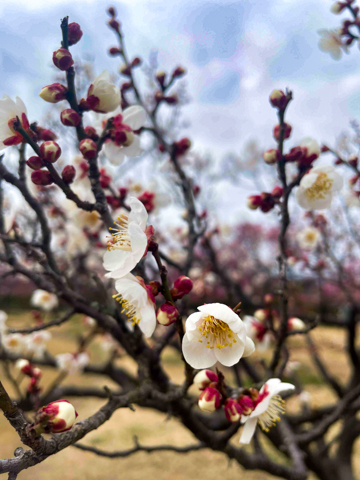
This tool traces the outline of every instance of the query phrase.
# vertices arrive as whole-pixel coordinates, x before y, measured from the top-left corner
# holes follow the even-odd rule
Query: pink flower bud
[[[66,49],[65,48],[61,48],[53,52],[53,62],[56,67],[63,71],[65,71],[69,69],[74,63],[71,53]]]
[[[290,137],[292,128],[290,124],[284,123],[284,134],[283,138],[286,139]],[[273,134],[275,139],[278,140],[280,139],[280,126],[279,124],[274,127],[274,129]]]
[[[78,23],[73,22],[68,25],[68,42],[69,46],[73,45],[79,42],[83,35],[83,33]]]
[[[171,296],[172,294],[173,299],[180,299],[191,291],[193,287],[193,283],[191,279],[185,275],[181,275],[174,283],[174,287],[171,291]]]
[[[34,170],[38,170],[42,168],[44,165],[44,163],[40,157],[36,156],[31,156],[26,162],[27,165]]]
[[[248,196],[247,205],[250,209],[255,210],[261,205],[261,196],[259,195],[253,195],[249,197]]]
[[[63,110],[60,115],[61,122],[64,124],[62,125],[74,127],[78,126],[81,120],[81,118],[79,114],[74,110],[70,108]]]
[[[59,145],[55,142],[53,141],[44,141],[40,146],[40,150],[41,158],[51,163],[55,163],[57,161],[61,154],[61,149]]]
[[[59,400],[50,403],[39,411],[46,415],[44,415],[44,421],[41,423],[43,427],[48,427],[48,430],[53,433],[60,433],[71,429],[72,425],[73,426],[78,415],[75,409],[71,403],[66,400]]]
[[[173,71],[172,76],[174,78],[178,78],[184,75],[185,75],[186,71],[183,67],[179,66]]]
[[[283,91],[281,90],[273,90],[271,94],[270,95],[269,99],[272,106],[279,109],[279,110],[283,110],[287,103],[287,97]]]
[[[255,311],[254,316],[259,322],[265,322],[268,317],[268,310],[264,309],[259,309]]]
[[[166,73],[161,71],[156,74],[156,79],[161,86],[164,86],[165,81],[166,77]]]
[[[55,84],[48,85],[42,88],[42,89],[39,95],[42,99],[50,103],[56,103],[62,100],[66,99],[66,96],[68,92],[68,89],[63,85],[59,83],[53,83]]]
[[[221,406],[221,401],[222,397],[217,389],[211,387],[207,387],[202,392],[199,397],[198,405],[201,410],[211,413],[213,412]]]
[[[265,294],[264,297],[264,303],[268,305],[271,305],[274,301],[274,296],[271,294]]]
[[[45,170],[37,170],[31,173],[31,179],[34,184],[38,185],[45,186],[49,185],[53,183],[53,180],[51,175],[49,171]]]
[[[62,172],[62,179],[68,184],[72,183],[75,177],[76,173],[74,166],[70,165],[66,165],[68,166],[65,166]]]
[[[111,47],[109,50],[109,54],[112,56],[116,56],[121,54],[122,52],[122,50],[117,47]]]
[[[17,370],[25,375],[30,375],[30,374],[32,371],[32,366],[30,362],[26,359],[20,359],[16,361],[15,366],[15,367]]]
[[[270,149],[266,151],[265,151],[263,155],[263,157],[264,161],[268,164],[273,164],[277,163],[280,159],[280,153],[278,149]]]
[[[169,302],[167,302],[160,306],[160,307],[157,312],[157,320],[159,324],[166,326],[168,326],[175,322],[179,314],[179,313],[176,307]]]
[[[42,370],[41,372],[40,368],[36,367],[34,368],[33,368],[31,373],[32,377],[36,379],[38,381],[42,376]]]
[[[236,400],[232,398],[228,398],[230,399],[227,399],[224,405],[224,409],[226,417],[230,422],[235,423],[239,421],[241,417],[243,410],[242,408]]]
[[[92,139],[95,143],[96,142],[99,140],[99,136],[97,133],[95,128],[91,126],[87,126],[86,128],[85,126],[85,132],[88,138]]]
[[[90,159],[95,158],[97,154],[97,146],[95,142],[93,140],[89,139],[85,139],[80,142],[79,147],[80,150],[85,159]]]
[[[191,146],[191,141],[189,138],[185,137],[186,138],[183,138],[177,142],[174,143],[175,148],[176,150],[176,154],[179,155],[183,155]]]
[[[218,381],[218,377],[213,371],[209,370],[202,370],[196,374],[193,380],[193,383],[198,386],[201,390],[203,390],[211,383],[217,383]]]
[[[248,416],[251,414],[255,407],[255,405],[252,399],[247,395],[242,395],[242,394],[238,397],[238,401],[237,401],[239,405],[242,410],[242,415]]]

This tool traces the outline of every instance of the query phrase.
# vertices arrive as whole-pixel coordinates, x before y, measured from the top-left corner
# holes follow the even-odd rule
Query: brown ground
[[[182,455],[168,452],[157,452],[149,454],[141,452],[127,458],[119,459],[107,459],[70,447],[35,467],[21,473],[20,480],[61,480],[98,479],[105,480],[125,478],[129,480],[140,480],[151,478],[158,480],[185,480],[201,478],[216,480],[220,477],[224,477],[228,480],[266,480],[274,477],[258,472],[246,472],[235,463],[229,463],[224,455],[207,450]],[[137,407],[135,413],[127,409],[117,411],[109,422],[87,436],[83,443],[107,450],[118,450],[130,448],[133,444],[133,435],[137,436],[141,444],[146,445],[173,444],[178,446],[190,444],[197,441],[174,419],[167,419],[161,414]],[[311,395],[311,405],[316,406],[335,400],[331,392],[323,385],[312,363],[303,339],[292,338],[291,360],[301,362],[300,375],[308,385],[307,390]],[[344,338],[341,332],[328,328],[320,327],[314,333],[320,347],[320,352],[335,376],[342,379],[347,375],[348,367],[343,352]],[[68,343],[74,344],[74,338],[79,330],[79,325],[73,327],[64,327],[52,329],[53,337],[50,347],[51,353],[58,353],[72,350]],[[0,458],[9,458],[20,444],[16,434],[3,417],[0,417]],[[95,412],[105,401],[95,399],[72,399],[79,414],[79,420],[83,419]],[[176,353],[168,349],[163,356],[166,368],[173,378],[182,381],[182,367]],[[89,384],[103,386],[105,383],[111,387],[111,382],[105,382],[101,376],[69,377],[65,382],[85,385]],[[93,361],[101,359],[104,355],[94,344],[91,350]],[[54,378],[53,372],[44,370],[43,385],[48,385],[50,379]],[[293,398],[288,403],[288,408],[294,410],[299,409],[299,399]],[[13,325],[24,324],[24,317],[17,316]],[[122,358],[121,363],[133,368],[129,360]],[[360,458],[356,466],[358,476],[360,479]],[[360,443],[357,443],[357,457],[360,457]]]

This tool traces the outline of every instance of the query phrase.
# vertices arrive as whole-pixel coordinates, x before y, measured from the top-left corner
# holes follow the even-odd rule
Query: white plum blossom
[[[259,423],[262,429],[266,431],[278,421],[280,420],[280,414],[284,412],[284,402],[279,394],[281,392],[295,389],[294,385],[287,383],[282,383],[280,379],[276,378],[272,378],[267,381],[260,390],[258,399],[257,399],[255,408],[249,416],[242,415],[241,422],[245,423],[239,443],[246,444],[250,443],[255,431],[257,423]]]
[[[129,273],[122,278],[116,280],[115,284],[115,288],[118,293],[114,297],[119,301],[123,308],[122,312],[124,312],[133,326],[137,324],[146,337],[150,337],[153,333],[156,327],[155,299],[150,290],[151,289],[147,289],[142,279],[135,276]]]
[[[25,351],[26,347],[25,339],[24,335],[17,333],[13,333],[15,334],[2,335],[1,338],[1,342],[6,351],[7,351],[11,353],[19,354]]]
[[[58,300],[56,295],[52,293],[45,291],[46,290],[37,289],[33,293],[30,301],[31,305],[35,307],[40,308],[45,311],[48,312],[52,310],[58,306]]]
[[[5,93],[0,101],[0,150],[8,146],[20,144],[23,140],[23,136],[14,129],[13,125],[16,120],[16,117],[18,117],[24,129],[29,129],[29,123],[26,114],[27,113],[26,108],[22,100],[17,96],[15,102],[7,95]]]
[[[141,106],[131,106],[126,109],[114,117],[113,124],[113,132],[110,139],[106,141],[103,147],[103,150],[108,160],[114,165],[120,165],[124,162],[125,158],[132,158],[140,155],[143,151],[140,145],[140,138],[138,134],[133,133],[138,130],[143,126],[146,119],[146,112]]]
[[[108,242],[108,250],[104,255],[103,267],[110,272],[105,275],[112,278],[121,278],[130,272],[137,264],[146,253],[148,238],[147,234],[151,228],[146,226],[148,214],[143,204],[136,197],[129,197],[130,213],[127,215],[122,213],[118,218],[118,222],[112,230],[112,237],[113,242]]]
[[[343,44],[340,36],[336,30],[325,30],[325,29],[318,32],[322,38],[320,39],[319,44],[320,49],[324,51],[329,53],[333,59],[338,60],[341,58],[343,51],[347,52],[347,48]]]
[[[245,324],[231,308],[223,304],[217,303],[203,305],[198,308],[199,312],[191,314],[186,321],[185,327],[186,332],[183,338],[182,349],[185,360],[195,369],[199,369],[208,368],[214,365],[217,361],[226,366],[231,366],[237,363],[241,357],[245,357],[253,353],[255,347],[253,341],[247,336]]]
[[[62,371],[69,373],[70,375],[75,374],[81,373],[84,369],[89,363],[89,356],[86,352],[82,352],[77,354],[65,353],[56,355],[55,359],[57,367]]]
[[[296,238],[299,245],[302,249],[310,251],[314,250],[320,241],[321,235],[320,231],[317,228],[313,227],[306,227],[297,234]]]
[[[51,338],[51,333],[46,330],[40,330],[42,331],[37,331],[25,336],[25,341],[27,349],[30,353],[36,354],[39,357],[43,357],[46,350],[47,343]]]
[[[88,90],[87,97],[87,103],[90,108],[95,111],[102,113],[112,112],[118,108],[120,104],[121,100],[121,96],[119,88],[111,81],[110,75],[108,71],[104,70],[100,75],[96,77],[92,84],[90,86]]]
[[[312,168],[302,179],[296,194],[296,199],[301,207],[308,210],[325,209],[330,207],[333,195],[343,187],[343,179],[335,170],[334,166],[317,166],[319,167]]]

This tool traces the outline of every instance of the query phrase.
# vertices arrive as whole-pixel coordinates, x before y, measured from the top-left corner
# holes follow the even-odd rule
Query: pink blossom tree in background
[[[0,460],[0,471],[11,479],[70,446],[112,459],[160,450],[184,453],[205,449],[215,450],[249,470],[257,469],[279,478],[305,480],[312,471],[321,480],[354,479],[353,446],[360,433],[360,358],[356,338],[360,310],[358,279],[360,261],[358,209],[360,205],[358,158],[360,127],[353,121],[353,134],[332,146],[319,144],[309,136],[297,145],[291,144],[292,127],[285,119],[289,108],[296,110],[296,91],[274,90],[269,99],[278,117],[273,128],[274,143],[264,152],[249,143],[243,158],[232,155],[218,161],[201,158],[181,134],[180,108],[186,101],[183,66],[175,66],[171,74],[160,71],[155,61],[143,66],[144,77],[139,84],[135,72],[143,62],[140,57],[129,58],[115,9],[110,7],[108,24],[119,43],[108,51],[115,61],[120,60],[121,82],[106,71],[93,79],[89,66],[74,59],[72,53],[82,36],[80,25],[65,18],[61,21],[62,43],[53,55],[57,81],[41,89],[40,99],[53,104],[50,115],[40,127],[19,97],[0,99],[0,147],[4,150],[0,162],[0,256],[2,291],[17,284],[30,293],[32,323],[15,328],[6,310],[0,312],[0,358],[5,373],[0,388],[0,408],[20,439],[13,458]],[[189,446],[168,445],[144,446],[139,438],[127,451],[105,451],[88,445],[81,440],[111,418],[116,409],[143,407],[175,417],[195,438]],[[360,25],[359,8],[350,0],[333,4],[333,13],[349,13],[340,30],[321,31],[320,47],[337,59],[359,40]],[[314,409],[307,401],[306,382],[290,358],[294,337],[305,339],[315,369],[335,398]],[[325,324],[346,332],[342,353],[348,360],[349,372],[339,381],[320,355],[313,331]],[[229,228],[212,213],[212,194],[219,187],[224,197],[228,191],[220,181],[237,185],[238,196],[233,202],[264,213],[260,222],[245,223],[233,218]],[[55,355],[47,347],[53,327],[81,321],[81,332],[76,350]],[[162,353],[173,348],[184,368],[183,383],[175,383],[164,368]],[[77,423],[76,397],[104,398],[104,405],[89,417]],[[94,374],[114,382],[116,389],[90,383],[86,386],[61,382],[75,374]],[[106,354],[106,361],[90,360],[89,347],[97,341]],[[57,371],[52,383],[46,382],[42,376],[42,366]],[[130,172],[139,165],[145,173],[146,185]],[[136,366],[136,374],[118,362],[130,357]],[[287,398],[301,406],[296,410],[286,407]],[[153,160],[146,165],[143,161],[145,151]]]

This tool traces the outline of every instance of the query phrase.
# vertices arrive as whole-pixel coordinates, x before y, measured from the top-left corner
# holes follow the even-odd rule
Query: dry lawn
[[[229,463],[224,455],[207,450],[182,455],[169,452],[157,452],[149,454],[141,452],[127,458],[117,459],[107,459],[70,447],[18,476],[23,480],[77,480],[81,479],[94,480],[110,480],[124,478],[128,480],[143,480],[149,478],[160,480],[185,480],[203,478],[210,480],[217,480],[222,477],[228,480],[265,480],[274,478],[261,472],[244,471],[235,462]],[[109,422],[87,436],[83,443],[110,451],[130,448],[133,444],[133,435],[137,436],[141,444],[146,445],[173,444],[179,446],[195,443],[196,439],[174,419],[146,409],[136,408],[136,412],[126,409],[118,410]],[[334,395],[322,383],[321,379],[313,365],[303,338],[292,338],[291,360],[302,363],[298,373],[307,384],[307,390],[311,395],[311,405],[315,407],[335,400]],[[317,339],[321,355],[336,377],[342,380],[348,375],[349,369],[343,352],[344,340],[342,333],[334,329],[320,327],[312,334]],[[70,325],[52,329],[53,336],[49,350],[53,353],[74,351],[76,337],[82,327],[79,320]],[[9,426],[5,418],[0,417],[0,458],[9,458],[20,444],[16,434]],[[182,366],[177,353],[169,349],[164,352],[164,366],[174,380],[181,381],[183,377]],[[95,412],[105,401],[96,399],[72,399],[79,414],[79,420],[84,419]],[[82,385],[115,386],[101,377],[88,375],[80,377],[68,377],[64,383]],[[106,360],[104,354],[95,342],[91,348],[92,363]],[[12,317],[12,325],[17,326],[28,324],[28,317],[21,315]],[[45,388],[54,377],[54,371],[44,369],[43,384]],[[292,398],[288,403],[288,408],[295,411],[300,408],[298,398]],[[129,359],[123,358],[118,362],[131,370],[136,368]],[[358,479],[360,477],[360,458],[356,465]],[[360,457],[360,446],[358,442],[356,457]],[[334,435],[337,429],[335,426],[330,435]],[[4,380],[10,392],[10,385]],[[275,451],[270,455],[279,456]],[[261,361],[261,356],[257,356],[257,361]],[[233,441],[238,441],[238,435]]]

